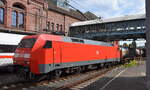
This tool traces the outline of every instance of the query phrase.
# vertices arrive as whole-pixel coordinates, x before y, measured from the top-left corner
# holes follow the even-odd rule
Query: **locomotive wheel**
[[[55,76],[53,77],[58,78],[61,76],[62,72],[61,70],[55,70],[54,72]]]
[[[97,68],[100,69],[105,66],[104,65],[103,63],[102,63],[100,64],[99,65],[98,63]]]
[[[81,67],[78,67],[76,73],[76,74],[80,74],[82,71]]]
[[[110,63],[105,63],[105,67],[108,68],[110,67]]]
[[[25,70],[21,69],[17,71],[16,74],[17,77],[21,77],[19,78],[23,80],[30,81],[31,80],[29,76],[29,73],[24,71]]]

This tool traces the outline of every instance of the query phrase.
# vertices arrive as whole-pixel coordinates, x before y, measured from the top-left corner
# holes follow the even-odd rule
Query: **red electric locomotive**
[[[31,79],[36,77],[40,77],[44,75],[48,75],[52,73],[56,75],[56,76],[61,74],[61,72],[66,72],[68,71],[77,68],[81,68],[77,70],[93,65],[100,65],[109,63],[120,62],[120,51],[118,45],[113,45],[108,43],[96,41],[89,40],[76,38],[60,36],[52,35],[43,34],[39,35],[25,36],[21,41],[16,50],[14,57],[14,63],[16,66],[19,76],[23,77],[24,76]]]

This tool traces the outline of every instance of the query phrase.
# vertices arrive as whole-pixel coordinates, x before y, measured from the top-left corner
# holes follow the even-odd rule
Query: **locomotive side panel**
[[[112,58],[119,58],[118,53],[118,47],[111,47],[111,49],[110,53],[111,51],[110,56]]]
[[[52,68],[53,70],[54,56],[54,51],[52,47],[52,41],[50,40],[43,40],[42,38],[38,38],[37,42],[36,42],[34,47],[32,51],[32,56],[30,57],[32,57],[30,61],[31,62],[30,67],[31,65],[31,72],[38,73],[36,74],[42,73],[46,73],[50,71]]]
[[[60,66],[61,62],[62,64],[62,60],[61,55],[62,57],[61,46],[60,45],[61,43],[57,41],[53,41],[53,46],[52,44],[53,48],[53,53],[54,59],[53,57],[53,62],[55,65],[53,66]],[[49,54],[50,54],[50,53],[49,52]]]
[[[110,51],[111,48],[113,51],[111,52],[116,52],[112,49],[113,47],[101,46],[95,45],[91,45],[76,43],[69,43],[63,42],[62,44],[61,42],[62,54],[62,62],[65,66],[69,67],[70,66],[76,66],[85,65],[92,64],[101,63],[105,63],[106,61],[106,59],[111,60],[112,58],[114,59],[119,57],[116,56],[110,56],[109,53],[110,53],[111,49]],[[110,50],[109,52],[108,50],[109,50]]]

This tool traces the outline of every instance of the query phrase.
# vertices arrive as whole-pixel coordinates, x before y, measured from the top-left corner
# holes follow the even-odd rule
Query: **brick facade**
[[[49,32],[56,31],[60,32],[60,31],[64,33],[68,32],[70,24],[74,22],[80,21],[81,19],[77,16],[72,16],[75,14],[70,15],[69,12],[70,11],[61,12],[64,10],[59,9],[57,10],[51,10],[51,7],[49,7],[49,3],[44,0],[0,0],[3,1],[5,3],[4,12],[4,24],[1,25],[2,28],[8,29],[20,31],[39,32]],[[17,5],[17,7],[23,7],[23,9],[24,10],[20,11],[24,13],[24,26],[23,28],[17,27],[12,27],[12,11],[16,9],[12,6]],[[20,12],[19,9],[18,11]],[[59,11],[60,10],[60,13]]]

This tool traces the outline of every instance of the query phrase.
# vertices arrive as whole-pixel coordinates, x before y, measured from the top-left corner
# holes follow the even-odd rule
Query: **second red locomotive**
[[[78,68],[79,71],[82,68],[88,67],[92,65],[99,65],[111,63],[115,63],[120,62],[120,51],[118,45],[113,45],[108,43],[96,41],[89,40],[76,38],[60,36],[53,35],[41,34],[42,35],[25,36],[21,41],[17,49],[16,50],[14,57],[14,63],[16,66],[17,70],[21,76],[26,76],[31,79],[45,75],[49,75],[52,71],[56,76],[61,74],[61,72],[66,72],[73,69]]]

